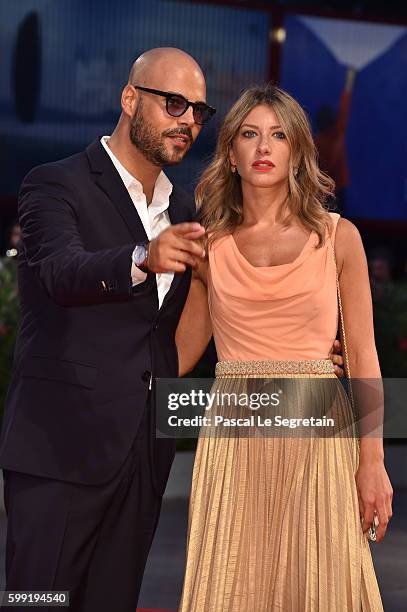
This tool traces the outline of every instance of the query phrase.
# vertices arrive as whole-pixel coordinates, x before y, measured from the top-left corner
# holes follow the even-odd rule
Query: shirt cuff
[[[146,273],[141,270],[133,263],[132,262],[131,271],[132,285],[133,287],[145,281],[147,277],[147,273]]]

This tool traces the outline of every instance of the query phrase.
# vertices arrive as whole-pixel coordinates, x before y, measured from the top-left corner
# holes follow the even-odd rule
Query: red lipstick
[[[256,160],[252,165],[253,168],[260,171],[266,171],[270,170],[275,167],[274,163],[270,160]]]

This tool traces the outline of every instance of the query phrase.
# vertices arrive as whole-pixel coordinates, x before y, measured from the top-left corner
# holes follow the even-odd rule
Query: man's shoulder
[[[89,167],[87,160],[86,153],[83,151],[65,158],[46,163],[36,166],[30,170],[23,180],[23,183],[33,180],[48,180],[57,178],[60,180],[72,180],[75,176],[77,180],[78,175]]]
[[[173,188],[172,192],[171,197],[174,197],[178,199],[181,199],[188,204],[193,207],[195,206],[194,201],[194,194],[188,191],[179,184],[177,183],[173,183]]]
[[[196,210],[195,201],[193,193],[189,192],[178,184],[173,184],[173,189],[170,198],[170,202],[171,206],[176,206],[179,212],[183,211],[182,212],[186,220],[189,220],[194,218],[196,214]]]
[[[60,182],[72,182],[77,183],[79,179],[90,173],[96,168],[96,172],[100,170],[99,166],[107,163],[110,164],[108,157],[104,151],[99,139],[96,139],[84,150],[61,159],[39,165],[31,169],[25,177],[22,184],[32,181],[37,182],[52,181],[57,180]]]

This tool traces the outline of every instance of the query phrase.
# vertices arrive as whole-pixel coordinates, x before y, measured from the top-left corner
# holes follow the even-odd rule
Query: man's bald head
[[[155,88],[163,88],[163,78],[168,77],[172,74],[176,78],[176,73],[189,73],[191,81],[196,81],[202,83],[205,87],[205,79],[202,71],[199,65],[192,56],[180,49],[168,47],[150,49],[140,55],[133,64],[129,76],[128,82],[133,85],[149,86]]]
[[[145,52],[135,61],[131,69],[128,82],[121,95],[122,113],[116,131],[118,139],[120,134],[140,151],[145,159],[156,166],[170,165],[179,163],[192,145],[202,128],[202,124],[195,121],[195,104],[206,102],[206,86],[204,76],[200,67],[193,57],[181,50],[174,48],[156,48]],[[168,109],[168,93],[178,94],[190,103],[181,114],[171,114]]]

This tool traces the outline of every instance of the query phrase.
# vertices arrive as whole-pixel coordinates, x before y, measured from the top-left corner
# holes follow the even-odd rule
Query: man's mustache
[[[161,134],[164,136],[171,136],[182,135],[187,136],[191,144],[192,144],[193,140],[192,136],[192,132],[190,128],[179,128],[177,129],[173,129],[165,131]]]

